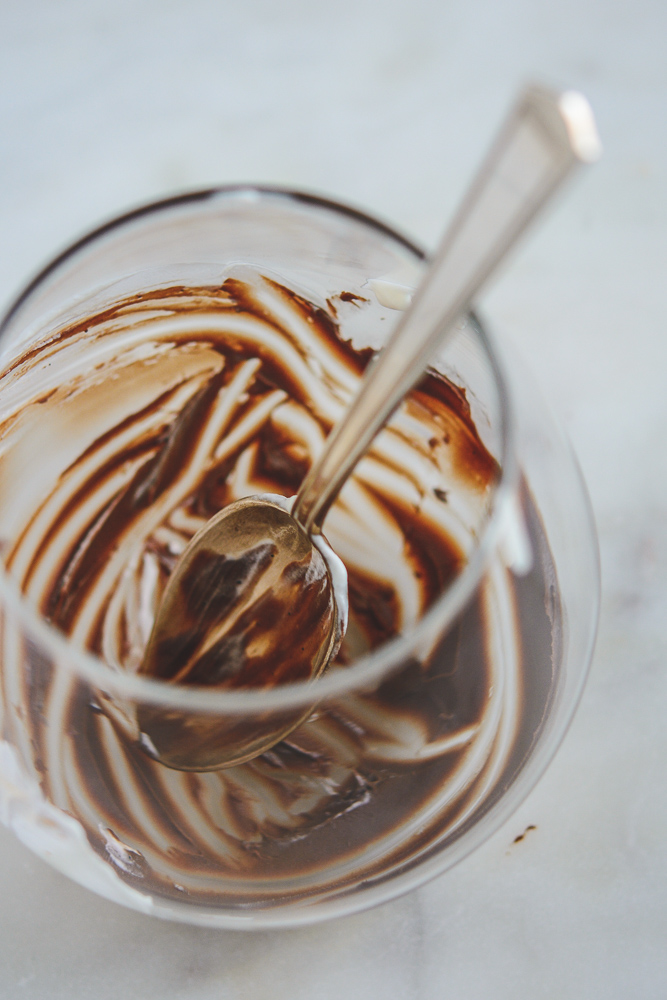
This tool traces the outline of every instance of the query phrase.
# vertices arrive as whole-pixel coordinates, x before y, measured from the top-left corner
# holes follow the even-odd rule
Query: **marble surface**
[[[513,818],[478,851],[449,873],[410,895],[365,914],[297,931],[241,934],[162,924],[91,896],[38,861],[5,830],[0,830],[0,998],[189,998],[193,1000],[269,998],[424,1000],[428,998],[662,998],[667,995],[667,617],[664,612],[667,557],[667,416],[665,319],[667,315],[667,8],[661,0],[383,0],[283,0],[187,0],[9,0],[0,7],[0,299],[6,300],[48,257],[86,228],[133,204],[186,188],[238,180],[274,182],[324,191],[378,213],[428,245],[434,242],[518,82],[535,76],[584,90],[595,108],[605,147],[604,161],[579,180],[549,220],[523,248],[484,303],[487,315],[519,345],[569,431],[588,481],[600,533],[604,585],[600,634],[589,683],[578,714],[555,761]]]

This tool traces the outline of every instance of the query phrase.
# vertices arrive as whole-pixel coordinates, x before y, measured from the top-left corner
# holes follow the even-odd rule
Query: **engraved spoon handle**
[[[434,256],[428,272],[386,346],[370,364],[358,393],[345,415],[328,436],[322,453],[307,475],[294,502],[293,515],[309,533],[318,533],[329,509],[353,469],[406,394],[422,377],[430,360],[478,292],[539,211],[547,204],[553,194],[576,165],[598,159],[600,145],[591,109],[584,97],[576,92],[554,92],[538,85],[527,86],[512,108]]]

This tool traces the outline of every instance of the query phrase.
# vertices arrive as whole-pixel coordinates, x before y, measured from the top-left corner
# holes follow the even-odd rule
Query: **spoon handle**
[[[600,145],[591,109],[584,97],[576,92],[557,93],[536,85],[527,87],[511,110],[434,257],[425,278],[384,349],[374,359],[349,410],[328,436],[323,452],[306,477],[294,503],[293,515],[310,534],[319,532],[328,511],[351,472],[409,390],[420,380],[433,356],[474,297],[541,208],[545,206],[561,183],[577,164],[597,159]]]

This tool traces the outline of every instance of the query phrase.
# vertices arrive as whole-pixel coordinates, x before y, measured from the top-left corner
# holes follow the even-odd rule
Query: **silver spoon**
[[[576,92],[555,93],[540,86],[529,86],[520,96],[496,138],[413,299],[388,342],[369,367],[349,410],[328,437],[322,455],[309,471],[291,507],[282,497],[256,496],[242,499],[221,510],[192,538],[167,584],[140,671],[169,681],[217,686],[272,686],[277,683],[316,678],[335,655],[346,627],[347,591],[345,569],[321,536],[324,519],[349,475],[401,401],[425,373],[427,365],[473,299],[527,227],[576,165],[595,160],[601,151],[592,113],[586,99]],[[208,726],[201,747],[191,730],[183,745],[183,725],[164,726],[153,711],[139,720],[144,742],[152,754],[170,766],[188,770],[212,769],[242,762],[266,750],[299,724],[305,714],[261,721],[212,742]],[[256,630],[252,656],[240,636],[247,634],[249,615]]]

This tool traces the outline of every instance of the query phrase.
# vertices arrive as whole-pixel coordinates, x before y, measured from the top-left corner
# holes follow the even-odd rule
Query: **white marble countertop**
[[[40,264],[81,231],[131,205],[179,190],[242,179],[312,188],[367,207],[427,244],[433,244],[518,82],[536,76],[584,90],[595,108],[605,147],[604,160],[579,181],[539,233],[521,251],[483,305],[496,326],[509,332],[537,374],[575,444],[592,495],[602,549],[603,599],[599,640],[588,687],[572,728],[553,764],[520,810],[489,842],[455,869],[410,895],[368,913],[294,932],[224,933],[159,923],[96,898],[53,871],[0,829],[0,998],[224,1000],[381,997],[385,1000],[548,998],[663,999],[667,994],[667,618],[664,612],[667,562],[667,336],[667,7],[659,0],[382,0],[283,0],[56,0],[8,0],[0,10],[0,299],[6,300]],[[537,828],[515,845],[514,838],[532,823]]]

